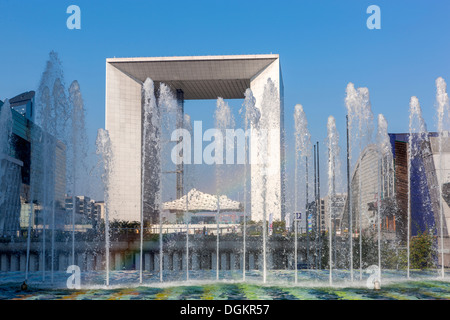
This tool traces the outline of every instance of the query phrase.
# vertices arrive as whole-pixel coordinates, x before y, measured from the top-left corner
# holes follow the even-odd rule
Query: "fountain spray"
[[[422,114],[422,113],[418,98],[414,96],[410,98],[409,109],[409,127],[408,152],[409,150],[408,159],[408,171],[407,175],[408,185],[407,216],[407,277],[409,280],[410,274],[410,259],[411,215],[411,170],[413,159],[417,156],[420,151],[420,144],[414,143],[413,137],[416,136],[420,141],[426,137],[427,129]]]
[[[349,163],[351,159],[353,150],[352,145],[359,145],[359,152],[358,156],[361,157],[363,149],[371,140],[373,127],[373,116],[369,96],[369,90],[366,88],[361,88],[355,89],[353,83],[348,83],[346,91],[347,95],[345,101],[347,110],[349,134],[353,141],[349,141]],[[362,280],[362,233],[363,225],[362,223],[363,213],[361,192],[359,191],[358,203],[359,205],[359,229],[358,227],[360,254],[360,280]],[[359,185],[358,189],[362,190],[361,170],[358,170]],[[351,194],[353,191],[350,186],[349,200],[351,200]],[[352,201],[348,201],[350,207],[352,206]],[[354,132],[354,124],[356,124],[356,132]],[[349,211],[352,212],[352,207]]]
[[[378,114],[378,130],[377,134],[378,156],[378,165],[377,176],[378,180],[377,187],[378,185],[377,196],[377,210],[378,220],[377,224],[378,242],[378,279],[381,284],[381,214],[382,206],[381,202],[383,193],[381,187],[382,183],[381,180],[383,159],[386,159],[386,164],[387,162],[389,168],[393,158],[392,153],[390,141],[388,133],[388,124],[385,118],[382,114]],[[390,175],[390,171],[388,168],[387,173],[387,177],[389,184],[391,179]]]
[[[189,193],[189,189],[192,188],[193,184],[192,180],[193,180],[195,176],[186,166],[183,168],[184,172],[184,185],[186,192],[186,209],[185,213],[186,227],[186,259],[185,257],[186,265],[186,280],[189,280],[189,225],[190,221],[189,206],[189,202],[190,198],[188,197]],[[192,137],[192,130],[191,119],[188,114],[184,114],[184,119],[183,123],[184,129],[188,130]]]
[[[357,93],[353,84],[354,83],[348,83],[346,90],[346,94],[345,103],[347,111],[346,120],[347,142],[347,193],[348,215],[348,225],[349,247],[349,252],[350,274],[352,283],[354,279],[353,270],[353,210],[352,191],[350,177],[351,166],[352,152],[352,146],[350,138],[353,134],[352,129],[353,119],[355,115],[355,111],[357,104]]]
[[[101,160],[103,164],[103,170],[102,179],[104,186],[105,220],[105,243],[106,267],[105,265],[106,273],[106,286],[109,286],[110,257],[110,225],[109,216],[110,198],[111,188],[110,181],[111,175],[113,171],[113,156],[110,139],[108,130],[100,129],[99,128],[96,143],[97,148],[96,153],[101,156]]]
[[[215,138],[216,150],[220,150],[221,153],[223,149],[225,133],[226,129],[230,129],[234,128],[235,124],[234,118],[232,114],[231,109],[227,103],[223,99],[219,97],[216,104],[215,119],[216,134]],[[221,186],[225,177],[224,172],[225,170],[223,162],[223,154],[218,157],[216,153],[215,157],[216,169],[216,190],[217,202],[216,221],[217,225],[216,248],[216,280],[219,280],[219,268],[220,270],[219,261],[220,261],[219,256],[220,252],[219,248],[220,242],[220,197],[222,190]],[[228,148],[230,144],[227,140],[225,144]]]
[[[172,170],[166,166],[172,164],[169,162],[163,162],[163,158],[166,158],[169,151],[170,143],[175,143],[168,138],[175,125],[181,125],[181,119],[178,112],[178,103],[172,90],[166,84],[162,83],[159,85],[158,99],[155,98],[155,93],[153,81],[148,78],[147,81],[153,83],[146,88],[151,99],[149,106],[148,136],[145,142],[148,145],[146,169],[150,172],[147,175],[147,184],[155,191],[152,207],[153,212],[159,212],[159,234],[160,256],[159,262],[160,266],[160,281],[163,282],[163,264],[164,260],[162,227],[163,223],[162,207],[163,195],[163,188],[168,182],[168,174],[179,173],[178,169]],[[177,186],[177,196],[183,191],[182,184],[179,191]]]
[[[144,108],[143,117],[143,129],[142,144],[141,175],[141,202],[140,225],[141,230],[140,235],[140,252],[139,275],[139,283],[142,284],[143,278],[142,280],[143,269],[142,265],[143,255],[143,238],[144,210],[144,194],[145,186],[147,175],[147,167],[146,165],[148,160],[148,142],[152,138],[150,135],[150,131],[151,117],[152,111],[156,109],[156,103],[154,93],[154,85],[151,79],[147,78],[142,86],[142,90],[143,110]]]
[[[244,110],[244,125],[246,134],[249,127],[253,130],[259,130],[259,123],[261,115],[259,109],[255,107],[256,101],[250,88],[249,88],[244,92],[245,99],[241,110],[240,111]],[[246,248],[247,216],[248,216],[247,209],[247,193],[248,181],[249,143],[250,135],[245,137],[245,151],[244,174],[244,211],[243,232],[243,255],[242,259],[243,273],[243,281],[247,280],[246,279]]]
[[[340,170],[339,155],[340,151],[339,144],[339,136],[338,132],[336,128],[335,118],[333,116],[329,116],[327,124],[327,135],[328,157],[328,218],[329,228],[328,232],[329,242],[329,282],[331,286],[333,282],[333,268],[332,241],[333,237],[332,224],[332,218],[335,214],[334,211],[336,192],[336,177],[339,177]]]
[[[443,279],[445,275],[444,266],[444,220],[444,212],[443,205],[442,188],[444,181],[443,173],[444,169],[443,158],[443,142],[444,138],[448,139],[449,134],[448,129],[448,120],[450,108],[449,103],[449,99],[448,95],[446,91],[447,86],[445,81],[442,77],[436,78],[436,87],[437,113],[438,119],[439,147],[439,163],[440,173],[438,181],[439,196],[440,212],[440,230],[441,262],[441,276]]]
[[[261,193],[262,200],[263,244],[263,282],[266,282],[267,274],[267,239],[266,235],[267,231],[267,204],[270,203],[267,198],[267,177],[270,168],[268,163],[269,155],[268,145],[270,138],[269,131],[273,128],[277,128],[277,123],[275,117],[272,116],[273,111],[281,104],[278,98],[278,91],[273,81],[269,78],[264,86],[263,97],[260,105],[261,117],[260,129],[258,136],[258,150],[261,162],[260,162],[262,192]],[[278,199],[274,199],[274,201],[279,201]]]
[[[304,156],[305,172],[305,180],[306,184],[305,189],[305,215],[306,221],[307,243],[307,261],[309,264],[309,236],[307,223],[308,215],[307,211],[308,201],[308,158],[311,152],[311,145],[310,134],[307,125],[308,125],[306,116],[302,105],[298,104],[294,108],[295,141],[295,204],[295,211],[299,212],[298,195],[298,188],[299,168],[301,164],[299,160]],[[295,279],[297,283],[297,250],[295,248]],[[295,235],[295,243],[297,248],[297,234]],[[296,220],[294,223],[297,224]]]
[[[72,187],[73,199],[72,222],[72,265],[75,264],[75,198],[76,194],[82,194],[79,191],[80,187],[77,183],[80,176],[85,179],[87,178],[87,170],[86,159],[88,155],[87,146],[88,148],[88,143],[85,126],[85,112],[83,99],[81,94],[81,90],[78,81],[74,80],[69,87],[68,107],[71,112],[70,119],[71,117],[71,130],[68,134],[68,140],[71,134],[71,149]]]

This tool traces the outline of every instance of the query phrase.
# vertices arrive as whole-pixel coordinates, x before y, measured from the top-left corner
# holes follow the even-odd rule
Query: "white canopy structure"
[[[194,188],[189,191],[187,195],[183,195],[181,198],[168,202],[163,203],[162,210],[181,211],[217,211],[217,196],[205,193],[199,191]],[[240,209],[240,202],[229,199],[226,195],[220,195],[219,198],[219,202],[220,210],[227,211]]]

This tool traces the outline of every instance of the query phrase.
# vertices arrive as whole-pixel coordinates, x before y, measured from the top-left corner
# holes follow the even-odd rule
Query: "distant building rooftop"
[[[17,105],[22,105],[35,97],[35,91],[27,91],[29,92],[25,92],[14,97],[9,100],[11,107],[13,107]]]

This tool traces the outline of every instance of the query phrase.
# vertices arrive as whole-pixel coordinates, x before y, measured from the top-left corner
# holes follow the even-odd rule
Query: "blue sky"
[[[435,79],[440,76],[448,81],[450,77],[450,18],[450,1],[367,1],[361,0],[261,1],[91,1],[63,1],[1,0],[0,5],[0,62],[0,99],[8,98],[24,91],[36,89],[50,51],[55,49],[63,63],[66,85],[75,79],[79,81],[87,110],[89,137],[93,144],[98,127],[104,127],[105,59],[109,57],[255,54],[276,53],[280,54],[285,90],[285,119],[288,144],[292,144],[294,104],[301,103],[307,116],[313,141],[323,142],[326,137],[327,116],[334,115],[342,141],[345,136],[345,89],[348,81],[370,89],[373,114],[383,113],[389,124],[389,132],[404,132],[408,130],[408,106],[410,97],[416,95],[419,99],[429,130],[435,130]],[[81,7],[81,30],[69,30],[66,26],[67,14],[66,9],[71,3]],[[366,27],[367,7],[374,4],[381,8],[381,30],[370,30]],[[200,108],[188,107],[193,120],[212,121],[215,100]],[[230,102],[237,110],[241,104]]]

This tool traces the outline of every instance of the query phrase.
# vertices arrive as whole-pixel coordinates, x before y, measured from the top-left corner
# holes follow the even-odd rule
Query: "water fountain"
[[[279,125],[277,118],[274,113],[280,103],[278,96],[278,91],[273,80],[270,77],[265,84],[264,87],[262,99],[260,106],[261,118],[259,126],[259,134],[257,140],[257,147],[261,161],[261,165],[262,187],[262,199],[263,203],[262,210],[263,238],[262,236],[263,262],[263,283],[266,283],[267,279],[267,271],[268,267],[272,268],[273,261],[270,259],[270,265],[268,265],[267,256],[267,223],[268,219],[273,212],[267,212],[267,206],[271,201],[274,205],[281,201],[281,195],[276,195],[275,198],[267,199],[267,191],[270,186],[268,183],[268,177],[273,173],[271,170],[271,163],[268,161],[271,155],[268,146],[272,138],[273,138],[271,130],[276,129]]]
[[[275,234],[266,224],[271,224],[273,215],[266,207],[267,176],[271,173],[269,164],[264,161],[267,157],[267,143],[273,123],[270,113],[277,101],[276,88],[270,80],[265,84],[262,101],[257,102],[250,88],[246,91],[242,109],[245,132],[251,127],[251,147],[246,138],[244,172],[244,217],[242,225],[242,248],[238,235],[230,245],[221,232],[222,198],[227,167],[216,153],[216,237],[202,238],[194,232],[190,217],[189,189],[194,187],[193,176],[185,172],[183,186],[186,195],[183,219],[178,219],[179,235],[163,234],[162,202],[166,194],[164,185],[173,168],[165,167],[165,150],[170,148],[165,135],[170,129],[167,124],[174,125],[177,112],[177,100],[165,84],[160,84],[159,91],[155,95],[155,84],[148,78],[142,86],[143,124],[143,140],[141,194],[142,201],[139,225],[138,256],[134,256],[135,266],[125,270],[112,270],[111,248],[117,249],[111,237],[110,176],[114,168],[111,141],[107,130],[99,129],[96,144],[102,167],[102,181],[104,185],[105,217],[104,238],[99,242],[104,253],[104,268],[99,270],[83,270],[83,276],[93,281],[83,288],[86,295],[102,293],[127,295],[123,288],[143,296],[181,296],[182,290],[202,290],[203,296],[223,297],[223,292],[233,297],[231,290],[245,292],[241,297],[257,297],[278,296],[277,290],[289,298],[302,298],[314,292],[334,298],[343,292],[358,297],[366,297],[368,293],[363,283],[362,208],[361,191],[358,199],[351,199],[352,193],[348,196],[349,216],[349,267],[340,269],[334,250],[346,250],[337,240],[348,235],[336,233],[336,193],[344,185],[340,170],[339,133],[334,116],[328,116],[326,148],[319,153],[319,144],[315,145],[315,174],[319,173],[319,155],[327,154],[327,190],[328,236],[327,241],[317,238],[312,250],[317,250],[315,271],[310,259],[309,222],[306,223],[306,238],[298,234],[298,221],[294,220],[294,233]],[[68,100],[64,96],[64,83],[59,76],[52,80],[44,79],[46,84],[39,93],[41,110],[40,116],[43,132],[71,138],[65,141],[69,146],[71,193],[77,195],[82,180],[80,166],[75,164],[78,155],[82,154],[84,113],[79,84],[75,82],[70,86]],[[48,256],[48,220],[51,225],[51,276],[58,280],[66,275],[55,270],[56,227],[55,184],[55,143],[45,133],[41,137],[44,154],[37,157],[43,169],[42,182],[44,192],[36,196],[43,209],[43,227],[40,239],[42,257]],[[383,234],[381,229],[385,198],[393,184],[392,149],[385,118],[381,113],[378,117],[378,128],[375,146],[377,153],[376,165],[371,168],[377,175],[375,206],[376,210],[377,260],[375,279],[381,284]],[[348,84],[346,103],[349,118],[350,156],[354,170],[359,165],[357,160],[371,141],[373,120],[368,89]],[[294,106],[295,143],[294,210],[298,212],[305,208],[305,218],[308,219],[308,197],[309,185],[308,160],[311,156],[311,139],[303,106]],[[254,208],[247,207],[247,194],[249,166],[248,156],[255,149],[257,162],[250,165],[259,167],[259,175],[251,174],[250,179],[259,179],[263,187],[259,196],[261,203],[261,234],[252,235],[252,240],[257,239],[257,251],[249,243],[247,219]],[[230,106],[221,98],[216,100],[215,127],[226,138],[225,130],[235,127]],[[439,152],[443,152],[445,126],[444,121],[448,106],[443,80],[437,80],[440,142]],[[410,146],[414,135],[426,132],[417,99],[413,97],[410,104]],[[221,257],[225,250],[242,253],[238,280],[232,273],[222,269]],[[83,243],[77,243],[74,210],[71,214],[71,241],[66,240],[65,253],[71,257],[71,263],[76,264],[76,252]],[[200,250],[215,252],[210,270],[194,269],[194,255]],[[360,281],[350,285],[348,277],[353,281],[353,236],[356,232],[359,236]],[[159,238],[147,238],[150,228],[145,223],[145,216],[150,202],[152,206],[151,210],[158,213]],[[284,243],[285,259],[294,259],[285,264],[285,270],[277,270],[270,256],[277,251],[276,241]],[[398,281],[400,272],[383,269],[383,290],[369,295],[384,297],[385,290]],[[145,261],[148,248],[158,242],[159,251],[158,268],[150,269]],[[178,275],[180,270],[169,266],[175,264],[174,257],[169,257],[169,253],[176,250],[184,252],[185,278]],[[259,253],[260,268],[246,269],[250,250]],[[31,222],[28,226],[26,274],[27,280],[32,251]],[[56,108],[65,109],[62,118],[67,120],[71,126],[68,134],[55,116]],[[318,207],[321,203],[319,177],[315,177],[315,200]],[[298,270],[299,254],[305,254],[309,270]],[[222,150],[230,144],[218,137],[215,141],[215,150]],[[183,127],[191,132],[190,119],[186,114]],[[415,148],[410,148],[409,162],[413,160],[416,153]],[[360,191],[364,183],[359,169],[358,185]],[[5,103],[0,116],[0,122],[9,117],[4,113]],[[41,276],[44,282],[48,268],[43,267]],[[328,254],[328,265],[321,269],[322,263]],[[57,285],[51,286],[45,282],[42,286],[62,288],[57,280]],[[98,282],[98,274],[105,278],[104,285]],[[355,233],[352,224],[355,219],[359,225]],[[207,279],[214,271],[216,279]],[[433,290],[424,290],[430,298]],[[446,291],[449,285],[439,283]],[[419,127],[414,126],[413,121],[419,121]],[[281,196],[270,201],[280,201]],[[150,192],[154,198],[147,198]],[[158,251],[152,247],[152,254]],[[316,228],[315,236],[319,236]]]
[[[85,189],[88,188],[83,187],[88,181],[86,160],[88,156],[88,140],[86,135],[85,122],[85,113],[84,104],[79,83],[75,80],[71,84],[68,91],[69,95],[68,99],[69,103],[68,111],[71,111],[70,118],[66,119],[65,123],[71,122],[70,130],[66,134],[62,134],[63,137],[67,137],[68,141],[70,141],[68,150],[70,161],[67,162],[71,165],[67,171],[71,177],[68,180],[72,182],[71,191],[73,201],[72,216],[72,247],[71,264],[75,266],[75,211],[76,195],[83,195],[91,193]],[[77,183],[79,180],[85,182],[81,184]]]
[[[307,241],[306,248],[306,261],[309,268],[310,262],[309,258],[310,256],[309,251],[310,247],[309,243],[308,212],[308,201],[309,203],[308,194],[309,185],[308,162],[308,158],[310,157],[311,149],[310,133],[307,126],[308,124],[302,105],[297,104],[294,109],[295,143],[295,184],[294,188],[295,190],[295,212],[299,212],[300,208],[299,203],[299,171],[304,162],[304,172],[305,182],[304,197],[305,201],[304,206],[304,213],[306,222],[305,225]],[[295,268],[295,284],[298,280],[297,269],[298,262],[297,251],[297,232],[298,230],[297,221],[294,221],[295,225],[295,250],[295,256],[294,260]]]
[[[329,245],[329,284],[333,285],[333,239],[335,235],[332,227],[335,223],[332,218],[336,215],[335,211],[336,184],[340,179],[340,165],[339,156],[340,152],[339,141],[339,135],[336,128],[336,123],[333,116],[329,116],[327,126],[327,135],[328,157],[328,166],[327,170],[328,176],[328,214],[329,222],[328,220],[329,227],[328,231]]]
[[[156,102],[154,84],[152,80],[147,78],[142,87],[144,102],[144,113],[143,156],[143,162],[142,169],[144,173],[142,191],[144,192],[144,187],[148,184],[153,187],[154,197],[150,205],[150,209],[159,213],[159,247],[160,281],[163,282],[163,253],[162,218],[161,201],[162,203],[162,181],[161,152],[161,132],[162,128],[161,121],[161,114]],[[146,204],[141,203],[143,211]],[[142,195],[142,201],[144,202],[146,198]],[[143,223],[143,212],[141,219]]]
[[[216,209],[216,227],[217,225],[216,234],[216,280],[219,280],[220,260],[220,236],[221,230],[220,226],[221,220],[221,198],[225,190],[222,189],[223,182],[226,178],[225,174],[229,168],[225,161],[222,153],[225,145],[225,154],[229,154],[229,149],[233,147],[228,139],[226,132],[227,129],[234,129],[235,123],[233,115],[230,106],[222,98],[218,98],[216,103],[215,122],[216,133],[214,137],[215,153],[216,183],[217,211]]]
[[[105,237],[105,262],[106,278],[105,282],[106,286],[109,286],[110,278],[110,229],[109,206],[110,192],[109,188],[110,184],[109,182],[112,171],[114,167],[113,162],[113,156],[110,139],[108,131],[99,128],[98,132],[96,144],[97,148],[96,153],[101,156],[101,161],[103,165],[103,169],[102,180],[104,184],[105,190],[104,188],[105,218],[105,231],[104,229]]]
[[[185,257],[186,277],[186,281],[189,281],[190,260],[189,230],[189,225],[191,221],[191,215],[189,209],[189,201],[191,200],[188,196],[188,192],[195,186],[196,176],[193,168],[189,167],[185,164],[183,168],[184,177],[183,180],[183,187],[186,192],[186,208],[184,213],[186,226],[186,250]],[[187,114],[184,114],[183,124],[183,128],[189,132],[192,138],[193,133],[191,121],[191,117]]]
[[[378,161],[377,176],[377,194],[376,198],[377,206],[377,229],[378,251],[378,272],[377,276],[378,285],[381,285],[381,272],[382,268],[381,263],[381,243],[382,239],[381,230],[381,217],[383,208],[382,203],[383,197],[386,197],[390,194],[383,189],[384,183],[383,178],[388,181],[388,190],[391,182],[391,167],[393,163],[392,149],[388,132],[388,124],[385,118],[382,114],[379,114],[377,120],[377,138],[378,156],[377,163]]]
[[[369,90],[366,88],[355,88],[353,84],[349,82],[347,89],[346,103],[349,127],[349,134],[350,138],[349,145],[349,153],[350,161],[357,159],[362,153],[365,147],[371,142],[373,126],[373,115],[371,110],[371,106],[369,98]],[[359,224],[358,228],[359,242],[359,251],[360,279],[361,281],[363,272],[362,267],[363,263],[362,256],[362,242],[363,226],[362,222],[363,218],[363,210],[362,205],[361,192],[359,192],[357,211],[359,214],[358,218]],[[362,189],[361,170],[358,170],[358,179],[359,183],[358,190]],[[350,189],[350,201],[353,202],[352,196],[354,191]],[[353,203],[350,203],[350,213],[353,209]],[[354,146],[358,146],[358,149],[354,150]],[[351,234],[354,230],[350,229],[349,233]],[[351,246],[351,252],[353,252],[353,248]],[[353,253],[350,256],[352,260]]]
[[[407,233],[407,278],[410,279],[410,240],[411,212],[411,170],[415,157],[419,156],[420,151],[420,142],[427,139],[427,130],[425,122],[422,116],[421,109],[418,98],[414,96],[410,98],[409,113],[409,138],[408,145],[409,143],[408,165],[408,185],[407,218],[407,226],[408,224]]]
[[[155,105],[156,103],[155,98],[153,92],[154,92],[153,83],[149,78],[144,83],[142,87],[143,109],[144,109],[143,116],[143,145],[152,138],[149,134],[150,125],[151,117],[151,112],[156,109]],[[143,279],[143,270],[142,266],[143,256],[143,249],[144,206],[144,188],[147,176],[146,168],[148,148],[144,147],[142,152],[141,169],[141,197],[140,234],[140,251],[139,274],[139,283],[142,283]]]
[[[259,109],[255,107],[256,101],[251,90],[252,89],[247,89],[244,94],[245,98],[242,108],[239,112],[243,112],[244,118],[244,128],[246,135],[245,139],[244,172],[244,207],[243,228],[242,232],[243,238],[242,263],[243,281],[247,280],[246,279],[246,251],[247,229],[247,220],[248,214],[247,201],[248,189],[249,159],[249,138],[251,137],[251,133],[247,135],[249,128],[254,128],[255,130],[259,130],[259,123],[261,115]]]
[[[353,83],[348,83],[346,90],[346,95],[345,102],[347,110],[347,118],[346,116],[347,124],[347,185],[348,221],[349,249],[349,264],[351,283],[354,279],[353,274],[353,201],[350,177],[350,173],[352,165],[352,144],[349,137],[353,136],[353,118],[355,114],[354,111],[356,109],[357,101],[357,93]]]
[[[50,246],[50,271],[51,281],[54,282],[55,260],[55,243],[56,223],[61,224],[61,219],[64,219],[64,193],[76,190],[63,190],[58,179],[58,173],[65,166],[69,181],[79,174],[70,170],[78,166],[72,160],[81,155],[81,150],[77,151],[76,149],[80,142],[73,139],[79,130],[73,131],[80,118],[79,111],[72,112],[72,108],[77,106],[83,101],[74,96],[80,93],[78,83],[73,83],[71,87],[71,103],[69,103],[66,92],[61,62],[56,53],[52,51],[47,62],[45,70],[42,75],[36,95],[36,107],[35,116],[37,126],[32,127],[31,139],[35,142],[32,144],[40,147],[35,147],[32,156],[35,163],[30,164],[35,168],[31,172],[31,187],[33,191],[30,195],[32,201],[36,201],[43,208],[38,215],[41,221],[42,231],[41,243],[42,275],[42,281],[46,282],[47,260],[47,245],[48,237],[47,232],[51,231]],[[61,163],[61,156],[70,160],[66,163]],[[74,249],[71,256],[74,263]],[[41,167],[42,171],[36,169]]]
[[[437,115],[438,121],[437,126],[439,137],[438,135],[439,153],[439,167],[440,173],[438,176],[440,210],[440,219],[439,223],[440,227],[440,233],[441,265],[441,276],[443,279],[445,275],[444,262],[444,214],[442,188],[444,181],[444,173],[443,150],[444,149],[443,142],[449,137],[450,123],[449,116],[450,108],[448,95],[446,91],[447,87],[445,80],[441,77],[436,79],[436,85]]]
[[[361,155],[363,151],[365,146],[371,141],[372,130],[373,124],[373,116],[370,103],[369,96],[369,92],[367,88],[358,88],[359,104],[359,108],[357,109],[358,127],[359,147],[359,155]],[[363,263],[362,256],[362,246],[363,224],[362,225],[363,217],[362,196],[362,192],[359,192],[359,226],[360,260],[360,280],[362,280],[362,267]],[[358,170],[359,180],[359,190],[362,190],[362,181],[361,177],[362,169]]]

